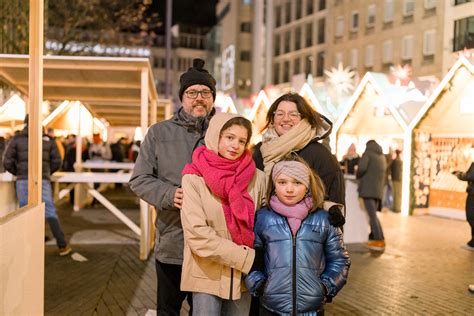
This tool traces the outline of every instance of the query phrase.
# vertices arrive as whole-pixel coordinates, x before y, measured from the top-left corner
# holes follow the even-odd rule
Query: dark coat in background
[[[3,164],[6,170],[16,176],[18,180],[27,179],[28,177],[28,126],[26,126],[21,133],[15,135],[8,145],[5,152]],[[57,147],[56,142],[46,135],[43,135],[42,142],[43,151],[42,164],[42,178],[50,180],[50,175],[56,171],[61,167],[62,160]]]
[[[376,141],[369,141],[367,144],[366,149],[359,161],[359,164],[357,174],[357,179],[359,179],[358,189],[359,197],[366,198],[370,198],[382,200],[385,178],[387,167],[387,163],[381,147]]]

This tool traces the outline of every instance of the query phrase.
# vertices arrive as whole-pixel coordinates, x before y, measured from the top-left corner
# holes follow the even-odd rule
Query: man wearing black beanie
[[[191,162],[193,150],[204,143],[204,136],[210,119],[215,112],[213,107],[216,94],[216,81],[203,66],[205,62],[200,59],[194,59],[193,66],[180,76],[179,99],[183,105],[171,119],[158,123],[150,127],[141,145],[130,182],[130,187],[139,197],[155,207],[157,211],[156,227],[155,252],[157,279],[157,315],[179,315],[182,303],[186,297],[192,309],[191,293],[180,291],[180,285],[183,255],[183,234],[180,215],[183,193],[181,186],[181,173],[185,164]]]

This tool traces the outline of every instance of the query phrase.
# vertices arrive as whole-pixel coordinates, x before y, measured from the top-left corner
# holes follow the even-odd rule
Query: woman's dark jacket
[[[329,224],[327,211],[319,209],[309,214],[303,221],[295,237],[293,237],[286,218],[268,208],[264,208],[256,212],[255,233],[255,249],[263,248],[265,266],[264,271],[252,271],[245,280],[248,289],[254,296],[260,282],[267,281],[263,293],[260,299],[261,304],[267,309],[282,315],[314,315],[317,310],[321,309],[325,301],[323,286],[328,290],[327,296],[334,297],[346,282],[350,265],[349,255],[344,245],[341,229]],[[292,312],[296,303],[296,313]]]
[[[345,194],[344,175],[337,160],[325,146],[317,141],[320,139],[314,139],[305,147],[296,153],[303,158],[322,180],[325,186],[326,194],[325,199],[334,202],[345,205]],[[253,157],[257,168],[263,171],[264,167],[262,155],[260,149],[262,143],[258,143],[254,148],[253,153]]]
[[[5,152],[3,164],[6,170],[17,177],[18,180],[23,180],[28,178],[28,127],[25,127],[19,134],[15,135],[8,145]],[[42,178],[50,180],[50,175],[60,168],[62,160],[55,141],[46,135],[43,135],[42,140],[43,153],[42,158]]]

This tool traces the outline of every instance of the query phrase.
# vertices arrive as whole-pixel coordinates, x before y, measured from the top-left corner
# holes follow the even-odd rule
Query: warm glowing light
[[[344,68],[342,64],[343,63],[339,63],[337,68],[333,67],[330,71],[326,70],[324,71],[328,78],[328,82],[335,87],[339,93],[345,93],[349,94],[350,92],[354,90],[353,79],[356,73],[349,67]]]
[[[400,66],[402,65],[398,65],[394,66],[390,66],[390,75],[394,78],[396,83],[402,85],[407,85],[410,81],[410,80],[412,73],[412,69],[410,65],[406,65]]]
[[[134,141],[142,141],[143,139],[143,134],[141,128],[142,127],[137,127],[135,128],[134,137]]]

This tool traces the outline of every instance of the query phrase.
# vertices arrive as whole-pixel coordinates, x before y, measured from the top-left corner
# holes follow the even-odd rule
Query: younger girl
[[[349,255],[344,245],[341,229],[330,225],[327,211],[322,208],[324,196],[323,184],[320,178],[314,174],[303,160],[296,156],[285,156],[273,166],[267,196],[270,206],[257,211],[255,226],[255,249],[257,253],[262,252],[264,256],[264,268],[259,271],[253,271],[246,277],[246,284],[253,296],[261,296],[260,300],[261,306],[260,315],[316,315],[323,312],[323,307],[326,300],[334,297],[345,284],[350,264]]]
[[[225,113],[218,113],[211,120],[205,136],[206,146],[199,147],[194,151],[191,164],[186,165],[183,171],[182,188],[184,193],[181,214],[184,237],[184,257],[180,290],[192,292],[193,306],[193,315],[248,315],[250,307],[250,295],[244,285],[242,276],[250,271],[254,261],[255,253],[253,249],[254,237],[253,228],[256,208],[260,208],[265,195],[265,174],[257,170],[247,146],[251,137],[252,127],[250,121],[238,115]]]

